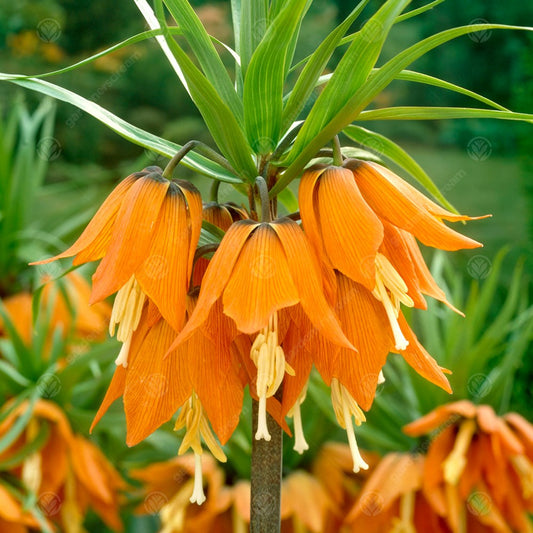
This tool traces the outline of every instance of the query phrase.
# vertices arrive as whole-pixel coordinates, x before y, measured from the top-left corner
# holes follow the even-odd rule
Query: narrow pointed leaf
[[[519,113],[499,110],[471,108],[439,107],[428,107],[407,106],[403,107],[395,107],[385,108],[361,112],[357,120],[426,120],[472,118],[487,118],[508,120],[533,121],[533,114]]]
[[[91,115],[117,133],[131,142],[149,149],[157,153],[171,158],[182,146],[168,141],[130,124],[97,104],[86,99],[69,90],[46,81],[32,78],[22,78],[15,75],[0,73],[0,80],[5,80],[29,89],[51,96],[59,100],[72,104]],[[191,152],[183,160],[184,165],[198,172],[213,178],[231,183],[241,183],[242,180],[234,176],[217,164],[207,158],[195,153]]]
[[[294,87],[289,96],[283,112],[283,121],[282,130],[285,131],[297,117],[314,89],[317,81],[324,70],[334,51],[338,45],[342,37],[356,19],[367,4],[369,0],[362,0],[343,22],[332,32],[324,40],[317,49],[308,59]]]
[[[388,0],[365,24],[355,37],[336,68],[334,73],[312,108],[302,128],[297,137],[292,151],[289,156],[288,162],[293,162],[302,149],[308,145],[339,112],[351,98],[354,93],[364,84],[376,63],[386,38],[396,18],[408,4],[410,0]]]
[[[241,59],[241,64],[242,74],[245,75],[247,69],[253,54],[266,32],[267,27],[268,7],[268,0],[240,0],[240,25],[238,39],[236,34],[236,42],[240,42],[238,48]]]
[[[245,76],[243,97],[244,103],[246,129],[248,140],[254,151],[259,154],[265,154],[271,152],[276,146],[281,134],[281,128],[283,101],[283,88],[285,80],[285,74],[288,69],[287,64],[291,40],[287,37],[293,35],[298,28],[306,5],[306,0],[288,0],[282,10],[269,27],[264,37],[253,54]]]
[[[413,158],[398,145],[386,137],[379,134],[358,126],[350,125],[342,131],[351,139],[365,146],[370,147],[379,146],[379,153],[393,161],[409,173],[435,197],[444,206],[456,213],[455,208],[448,202],[428,175]]]
[[[348,101],[339,111],[306,146],[293,147],[290,164],[276,185],[270,191],[271,195],[275,195],[294,179],[318,150],[327,143],[340,131],[358,117],[363,109],[407,67],[413,62],[431,50],[455,38],[477,31],[495,29],[507,29],[527,31],[533,31],[532,27],[527,27],[493,24],[474,24],[450,29],[429,37],[398,54],[375,72],[368,79],[351,97]],[[529,115],[518,119],[518,114],[514,114],[515,120],[530,120]],[[492,118],[505,118],[502,114]],[[491,113],[498,113],[496,110]]]
[[[184,0],[163,0],[166,6],[182,31],[197,58],[205,76],[212,86],[229,109],[233,112],[239,124],[243,117],[242,104],[237,95],[227,70],[222,61],[204,27],[188,1]],[[184,68],[179,57],[175,57],[183,70]]]

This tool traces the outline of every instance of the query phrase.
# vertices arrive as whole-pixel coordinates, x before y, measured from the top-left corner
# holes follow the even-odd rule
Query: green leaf
[[[240,125],[243,119],[242,103],[238,97],[228,73],[210,38],[200,20],[187,0],[163,0],[169,11],[178,24],[189,44],[193,52],[196,56],[205,76],[219,97],[231,111]],[[174,53],[175,56],[190,84],[189,76],[186,72],[191,68],[182,64],[182,59]],[[173,52],[173,48],[167,40],[170,47]]]
[[[17,384],[23,387],[28,387],[32,382],[29,380],[19,372],[10,364],[4,360],[0,360],[0,373],[4,374],[5,376],[9,378]]]
[[[306,120],[295,141],[294,146],[289,155],[287,163],[292,163],[306,146],[316,144],[313,140],[350,100],[352,96],[366,81],[379,56],[386,38],[396,18],[411,0],[388,0],[364,25],[355,37],[336,68],[328,83],[313,106]]]
[[[362,0],[339,26],[332,32],[324,40],[313,54],[306,59],[304,67],[289,96],[283,111],[282,131],[285,131],[297,117],[314,89],[319,78],[339,43],[342,37],[356,19],[367,4],[369,0]]]
[[[401,15],[396,19],[396,23],[399,23],[421,14],[427,11],[432,9],[446,0],[435,0],[419,8],[410,11]]]
[[[0,470],[4,470],[11,469],[19,465],[29,456],[41,449],[47,441],[50,431],[48,424],[42,424],[37,434],[33,439],[7,458],[0,461]]]
[[[441,79],[425,74],[408,70],[403,70],[400,74],[396,76],[396,80],[408,81],[418,83],[435,86],[437,87],[464,95],[479,101],[491,107],[504,111],[510,111],[496,102],[492,100],[472,91]],[[376,72],[380,70],[377,68]]]
[[[355,92],[338,112],[305,147],[293,148],[290,164],[274,188],[270,191],[272,195],[276,194],[301,172],[307,162],[317,151],[334,137],[339,131],[358,118],[362,110],[410,64],[431,50],[453,39],[466,34],[482,30],[495,29],[507,29],[529,31],[533,31],[533,28],[494,24],[475,24],[447,30],[427,38],[398,54],[375,72],[371,74],[366,82]],[[518,118],[518,114],[515,114],[516,120],[530,120],[531,116],[523,115],[527,118]],[[503,115],[496,115],[492,118],[504,118]]]
[[[288,213],[293,213],[298,211],[299,209],[298,199],[292,190],[286,187],[278,196],[279,201],[283,204],[283,206],[287,209]]]
[[[283,106],[283,91],[291,42],[290,38],[297,30],[306,6],[307,0],[287,0],[285,6],[269,27],[266,33],[253,54],[245,74],[243,96],[247,137],[250,144],[255,153],[262,154],[270,153],[276,146],[280,138]]]
[[[243,76],[245,75],[249,64],[253,54],[266,32],[267,27],[268,7],[268,0],[241,0],[240,2],[239,23],[240,21],[239,31],[235,36],[236,42],[239,43],[238,52],[241,58],[241,67]]]
[[[166,36],[167,43],[179,64],[186,81],[190,95],[202,115],[209,130],[220,150],[234,168],[242,173],[242,177],[250,182],[254,179],[257,173],[249,145],[245,138],[244,133],[237,119],[232,111],[219,96],[215,89],[184,51],[167,33]],[[160,20],[161,26],[166,29],[165,20]]]
[[[472,118],[485,118],[526,121],[533,121],[533,114],[517,113],[510,111],[492,110],[472,108],[433,107],[404,106],[406,107],[396,107],[384,108],[361,112],[357,120],[426,120]]]
[[[0,318],[2,319],[2,323],[5,330],[17,356],[17,360],[15,365],[18,370],[27,375],[33,372],[34,368],[31,349],[26,346],[23,339],[19,334],[9,316],[2,300],[0,298]]]
[[[371,148],[378,146],[381,154],[394,162],[409,173],[422,185],[444,206],[456,213],[455,208],[448,202],[428,175],[413,158],[398,145],[386,137],[379,134],[358,126],[350,125],[342,131],[350,138],[358,143]]]
[[[84,98],[69,90],[46,81],[32,78],[22,78],[10,74],[0,73],[0,80],[4,80],[53,97],[59,100],[72,104],[91,115],[117,133],[131,142],[137,144],[169,158],[182,148],[181,146],[161,138],[131,124],[91,101]],[[217,164],[205,157],[190,151],[183,160],[183,164],[193,170],[212,178],[231,183],[241,183],[242,181]]]
[[[0,454],[6,450],[18,437],[26,427],[32,415],[34,406],[39,396],[37,389],[34,389],[30,395],[27,408],[16,420],[9,430],[4,434],[0,440]]]

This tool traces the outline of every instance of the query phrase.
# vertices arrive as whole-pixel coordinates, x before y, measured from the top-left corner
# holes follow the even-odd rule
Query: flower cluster
[[[63,531],[71,533],[81,532],[85,516],[90,509],[98,514],[108,527],[116,531],[122,529],[122,522],[119,515],[120,493],[128,487],[119,474],[95,445],[80,435],[74,433],[63,411],[55,404],[46,400],[38,400],[33,407],[26,401],[11,409],[8,414],[4,413],[0,429],[0,438],[6,440],[11,434],[16,435],[17,426],[28,411],[32,414],[26,427],[0,455],[3,482],[0,486],[0,531],[27,532],[42,528],[44,520],[48,529],[53,529],[53,524],[60,525]],[[37,513],[27,509],[27,503],[33,499],[38,507]],[[12,487],[7,482],[14,479],[19,480]],[[6,410],[11,406],[7,403]]]
[[[95,420],[95,424],[114,400],[123,396],[129,445],[137,444],[182,408],[176,426],[186,431],[180,454],[191,448],[196,456],[196,480],[191,500],[201,503],[204,499],[201,477],[202,439],[217,458],[226,460],[222,448],[238,424],[245,386],[259,403],[256,439],[271,439],[267,412],[288,432],[285,416],[294,417],[295,447],[301,453],[308,447],[303,435],[300,410],[313,364],[331,389],[333,408],[340,425],[347,431],[355,472],[368,467],[358,451],[354,428],[365,420],[364,410],[369,410],[389,352],[399,353],[420,375],[451,393],[444,371],[419,343],[402,315],[402,306],[426,309],[425,295],[450,305],[430,274],[416,241],[445,250],[480,247],[479,243],[451,230],[443,221],[470,220],[443,209],[385,167],[367,161],[347,160],[342,167],[330,166],[310,169],[301,177],[299,195],[301,225],[291,217],[257,219],[254,208],[209,204],[203,211],[200,194],[189,182],[167,179],[158,167],[149,167],[125,179],[112,192],[77,241],[68,250],[47,261],[74,256],[74,265],[102,259],[93,277],[92,302],[98,302],[117,292],[109,329],[122,343],[115,374]],[[202,218],[226,232],[211,258],[203,247],[198,248]],[[269,207],[275,216],[275,201]]]

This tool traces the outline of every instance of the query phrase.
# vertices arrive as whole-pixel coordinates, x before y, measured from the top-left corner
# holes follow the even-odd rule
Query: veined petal
[[[187,344],[188,350],[188,363],[191,385],[197,394],[215,433],[223,446],[226,443],[238,424],[243,402],[243,388],[233,361],[229,342],[223,350],[211,342],[201,329],[192,336]]]
[[[125,386],[127,369],[121,365],[116,367],[116,368],[109,386],[102,402],[94,418],[89,431],[91,433],[96,425],[114,402],[123,395]]]
[[[367,289],[338,272],[337,276],[338,288],[338,299],[336,308],[343,330],[348,338],[357,349],[357,353],[343,348],[338,352],[332,377],[337,377],[363,409],[368,410],[373,401],[380,371],[384,365],[388,354],[394,346],[394,339],[384,307]]]
[[[410,250],[404,239],[404,235],[409,235],[414,241],[414,237],[406,232],[396,227],[384,220],[383,224],[385,232],[383,242],[380,251],[389,261],[405,283],[407,287],[407,294],[413,300],[414,306],[419,309],[427,309],[427,304],[421,292],[416,273],[411,256]]]
[[[128,366],[124,396],[124,406],[128,430],[127,444],[131,446],[138,443],[149,435],[170,418],[192,393],[188,372],[188,362],[186,346],[180,348],[178,352],[173,352],[165,357],[176,334],[174,330],[165,320],[161,319],[148,332],[133,356],[133,361]]]
[[[432,383],[440,387],[447,392],[452,394],[452,390],[448,381],[441,368],[437,363],[434,358],[429,355],[423,346],[419,342],[412,330],[410,328],[402,313],[399,313],[398,322],[402,331],[409,343],[405,350],[402,351],[401,354],[409,365],[420,375]]]
[[[150,251],[142,265],[136,272],[135,276],[145,294],[152,299],[167,322],[178,332],[182,327],[184,323],[186,295],[189,283],[188,268],[189,238],[189,225],[186,200],[179,191],[169,191],[163,202],[153,235],[153,240]]]
[[[91,303],[102,300],[123,286],[148,257],[154,230],[170,182],[157,180],[151,177],[144,177],[135,182],[126,195],[117,215],[109,248],[93,276],[93,289]]]
[[[188,279],[191,279],[194,256],[200,235],[202,223],[202,201],[200,193],[196,187],[189,182],[182,180],[175,180],[185,198],[187,203],[188,214],[189,234],[188,270],[187,272]]]
[[[284,376],[283,385],[282,410],[282,415],[286,416],[287,412],[293,407],[309,378],[313,362],[311,354],[305,350],[300,338],[300,332],[293,324],[288,330],[283,343],[283,348],[286,359],[286,363],[294,369],[294,377],[288,374]]]
[[[227,231],[233,222],[232,216],[229,211],[225,206],[215,203],[210,203],[203,207],[202,215],[203,219],[212,224],[216,226],[224,231]]]
[[[276,233],[269,224],[261,224],[253,232],[244,245],[223,294],[224,313],[232,318],[240,331],[250,334],[254,333],[267,325],[271,315],[280,309],[294,305],[299,301],[298,292],[292,280],[284,250]]]
[[[106,199],[80,236],[73,245],[63,252],[51,258],[41,261],[30,263],[33,265],[44,264],[59,259],[79,254],[84,251],[89,247],[95,247],[90,253],[84,253],[84,261],[78,260],[77,264],[88,261],[99,259],[103,254],[108,243],[108,236],[109,230],[113,223],[128,191],[143,173],[137,173],[129,176],[119,183]]]
[[[354,349],[342,331],[337,318],[328,304],[321,290],[322,285],[312,257],[312,252],[305,236],[298,224],[286,218],[272,223],[271,227],[276,231],[284,249],[292,279],[297,290],[302,308],[315,327],[321,334],[332,342],[350,349]]]
[[[185,326],[170,348],[173,349],[192,335],[193,331],[199,327],[207,320],[210,310],[222,293],[230,277],[236,262],[249,235],[259,224],[248,219],[233,224],[225,235],[209,264],[203,279],[197,305]]]
[[[455,250],[482,246],[481,244],[450,229],[437,217],[427,211],[425,202],[420,203],[418,196],[411,191],[411,187],[405,182],[401,190],[396,187],[397,177],[391,178],[394,174],[383,167],[373,163],[364,162],[354,169],[354,177],[366,201],[378,216],[387,220],[394,225],[411,233],[426,245],[445,250]]]
[[[324,249],[324,245],[319,226],[318,204],[316,190],[317,181],[327,168],[321,168],[317,170],[311,170],[304,173],[300,181],[298,195],[303,228],[313,249],[321,261],[328,261]]]
[[[437,300],[442,302],[455,312],[463,316],[465,315],[448,301],[444,292],[437,284],[430,272],[425,262],[418,245],[414,236],[404,230],[399,230],[405,245],[408,249],[417,280],[420,292]]]
[[[383,228],[379,219],[365,201],[354,180],[352,172],[347,169],[330,167],[324,171],[318,180],[316,198],[318,202],[319,225],[326,253],[333,266],[351,279],[362,284],[371,291],[375,285],[375,255],[383,239]]]

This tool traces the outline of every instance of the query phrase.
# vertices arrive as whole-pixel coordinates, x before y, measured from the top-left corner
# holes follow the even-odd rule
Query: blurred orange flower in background
[[[33,407],[26,401],[11,410],[0,424],[0,438],[5,437],[30,409],[31,417],[26,427],[0,455],[3,472],[18,479],[23,489],[34,496],[46,521],[60,526],[68,533],[80,532],[86,514],[90,508],[112,529],[117,531],[123,529],[119,515],[120,493],[128,487],[119,474],[98,448],[82,436],[73,432],[63,411],[54,403],[44,400],[38,400]],[[16,512],[16,499],[4,495],[2,507],[5,511],[0,511],[0,517],[19,526],[18,530],[12,524],[13,531],[27,531],[26,526],[35,527],[35,518],[25,512]],[[29,453],[25,453],[30,445],[36,447]],[[0,495],[6,491],[0,487]]]

